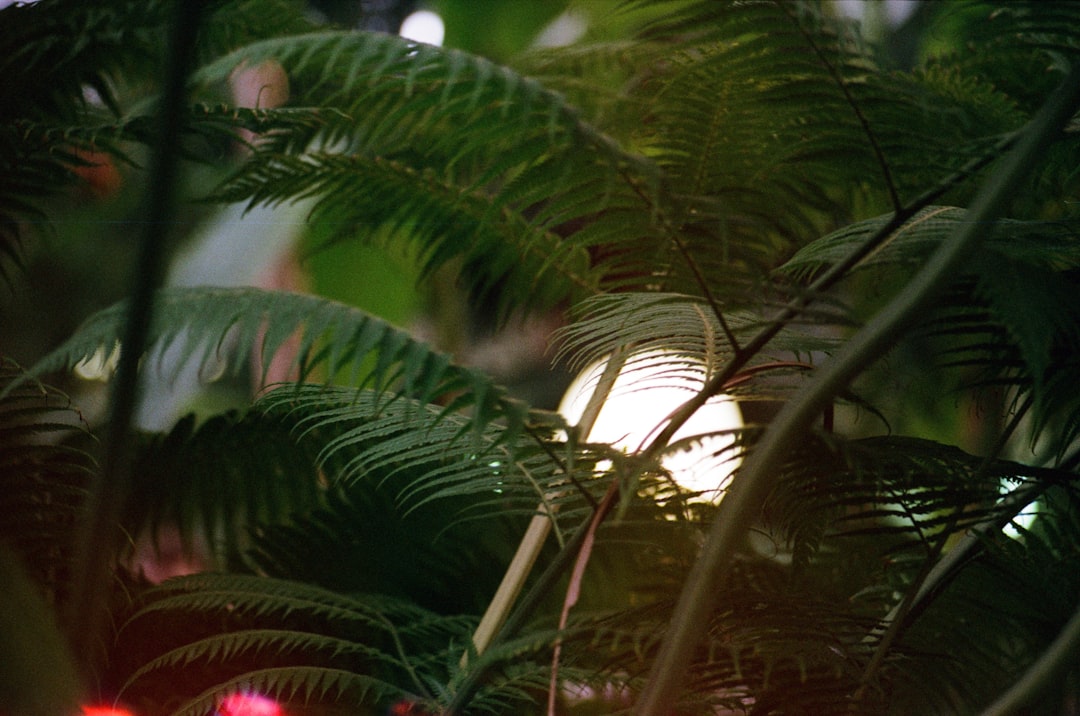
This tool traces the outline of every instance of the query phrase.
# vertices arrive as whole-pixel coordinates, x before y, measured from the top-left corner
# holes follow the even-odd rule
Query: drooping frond
[[[587,295],[597,289],[586,251],[563,240],[550,229],[514,211],[493,205],[491,197],[445,180],[429,169],[415,170],[408,162],[386,158],[316,152],[297,157],[265,155],[248,164],[241,175],[230,184],[219,197],[234,200],[249,199],[255,203],[316,198],[307,220],[314,225],[329,227],[329,235],[340,237],[359,235],[374,241],[387,241],[386,232],[375,229],[388,227],[391,239],[419,241],[417,252],[425,275],[455,261],[463,261],[469,269],[462,271],[462,281],[477,298],[497,298],[512,305],[538,309],[549,308],[570,296]]]
[[[1020,261],[1044,269],[1065,270],[1080,262],[1080,245],[1076,240],[1078,227],[1067,220],[1058,221],[1002,219],[987,227],[987,237],[981,246],[1009,261]],[[957,207],[935,206],[924,209],[892,234],[869,255],[856,265],[856,270],[882,265],[908,267],[920,265],[945,236],[966,220],[966,210]],[[779,270],[796,278],[804,279],[840,260],[888,223],[890,216],[879,216],[854,223],[811,242],[789,259]]]
[[[656,112],[659,123],[649,123],[664,167],[682,179],[676,184],[692,195],[712,196],[715,206],[698,208],[699,222],[727,222],[725,250],[747,251],[743,244],[760,245],[762,257],[772,257],[824,227],[839,207],[861,191],[899,203],[936,177],[927,162],[944,153],[934,149],[949,146],[950,162],[965,154],[956,143],[972,143],[971,152],[979,148],[978,142],[1015,126],[1019,119],[1008,111],[1008,100],[994,95],[989,87],[956,85],[965,81],[942,76],[934,82],[877,71],[854,28],[824,16],[812,4],[779,2],[694,3],[650,30],[650,37],[682,32],[696,47],[656,82],[661,92]],[[717,89],[696,99],[690,94],[704,85]],[[786,197],[782,213],[769,203],[776,196]],[[938,179],[956,167],[943,166],[935,172]]]
[[[300,434],[317,436],[322,447],[319,458],[332,471],[331,480],[349,483],[367,480],[398,483],[394,498],[406,511],[440,499],[487,496],[474,506],[478,513],[528,508],[531,513],[539,501],[551,513],[582,499],[568,482],[593,476],[583,458],[583,475],[571,473],[575,457],[562,444],[550,440],[549,430],[562,422],[555,416],[536,413],[533,420],[551,422],[538,425],[542,432],[522,431],[522,425],[494,424],[475,434],[472,420],[448,414],[440,407],[402,399],[389,404],[374,393],[317,386],[294,388],[288,385],[262,398],[256,408],[289,416]]]
[[[556,339],[563,358],[576,367],[602,359],[621,346],[631,346],[635,352],[665,349],[700,360],[710,373],[725,365],[736,351],[725,331],[726,326],[738,343],[749,339],[768,324],[759,313],[729,312],[724,314],[723,326],[704,300],[685,295],[650,292],[646,293],[624,293],[601,296],[579,303],[577,320],[558,333]],[[835,348],[836,340],[826,335],[815,335],[792,328],[778,334],[771,343],[768,355],[758,356],[757,361],[797,360],[800,355]],[[852,321],[840,313],[829,314],[833,321],[843,324]]]
[[[296,336],[295,354],[287,358],[302,380],[321,376],[329,381],[359,387],[368,386],[381,393],[389,390],[425,402],[443,401],[449,410],[472,407],[475,431],[495,420],[504,420],[509,427],[522,426],[527,406],[510,398],[482,372],[453,365],[447,357],[386,322],[351,307],[319,297],[249,288],[174,288],[158,293],[155,325],[149,337],[144,370],[154,370],[156,364],[183,365],[193,361],[203,376],[240,372],[255,359],[263,368],[263,378],[272,358]],[[119,343],[127,312],[123,302],[94,315],[62,345],[39,362],[32,371],[37,375],[69,369],[98,355],[109,355]]]
[[[418,44],[390,34],[359,32],[322,32],[256,42],[202,67],[193,80],[197,83],[214,83],[226,78],[239,64],[273,60],[282,64],[298,84],[299,105],[308,100],[347,113],[355,121],[354,147],[360,151],[385,154],[387,149],[412,149],[418,156],[441,157],[449,170],[456,165],[476,166],[479,159],[492,162],[499,151],[513,145],[521,153],[529,143],[533,159],[567,149],[568,142],[576,142],[578,148],[589,148],[594,155],[587,160],[632,166],[637,171],[649,171],[648,162],[620,150],[611,140],[591,126],[557,94],[510,69],[460,51]],[[509,156],[477,179],[492,181],[523,162],[528,154]],[[430,145],[415,140],[425,138],[436,142]],[[470,136],[475,141],[454,142]]]
[[[213,196],[223,200],[274,203],[318,196],[311,220],[330,227],[330,238],[371,238],[379,225],[408,230],[395,233],[398,239],[416,242],[416,253],[429,270],[459,259],[461,277],[479,298],[492,300],[500,312],[553,305],[556,301],[597,291],[598,276],[611,275],[615,269],[590,268],[587,253],[629,231],[648,230],[660,190],[656,168],[647,157],[625,150],[581,116],[564,98],[530,77],[455,50],[436,48],[377,33],[319,33],[252,45],[202,69],[198,77],[203,82],[217,81],[238,63],[274,59],[290,73],[297,90],[297,103],[316,102],[340,112],[321,139],[321,147],[302,157],[283,155],[272,139]],[[585,226],[590,230],[568,242],[565,235]]]
[[[162,525],[177,526],[182,537],[189,543],[201,537],[204,544],[214,546],[218,557],[235,557],[253,525],[284,520],[292,513],[310,508],[322,493],[313,447],[294,437],[291,423],[252,411],[244,415],[226,414],[211,417],[196,426],[193,415],[180,420],[167,434],[146,436],[136,451],[132,468],[133,486],[125,519],[130,533],[156,535]]]
[[[522,515],[490,513],[474,509],[483,498],[446,498],[408,509],[396,497],[402,487],[392,480],[381,484],[374,479],[331,488],[321,506],[279,523],[264,523],[254,531],[245,559],[263,574],[310,583],[343,592],[374,592],[400,597],[443,614],[480,612],[498,586],[499,573],[490,565],[507,563],[528,519]]]
[[[864,534],[893,535],[908,541],[907,548],[933,552],[935,542],[980,523],[991,523],[1015,509],[1003,495],[1039,481],[1049,486],[1069,482],[1073,475],[1002,460],[988,460],[967,454],[955,447],[921,439],[896,437],[864,438],[849,442],[833,438],[833,446],[807,444],[795,451],[769,506],[770,520],[789,537],[796,565],[806,565],[821,548],[820,539],[843,539]],[[899,542],[887,538],[895,550],[900,548]]]
[[[472,620],[439,616],[402,600],[378,595],[347,595],[292,581],[251,576],[207,574],[174,579],[146,593],[118,634],[126,664],[117,664],[117,674],[124,674],[128,663],[139,666],[126,674],[120,691],[125,700],[158,699],[157,713],[196,714],[218,706],[229,693],[260,693],[294,705],[383,705],[407,696],[416,699],[431,698],[430,684],[446,680],[445,670],[455,647],[467,639]],[[170,639],[147,638],[149,634],[160,634],[161,624],[185,624],[183,632],[169,631]],[[223,620],[232,626],[223,632],[215,626]]]
[[[980,552],[935,594],[934,604],[909,618],[898,649],[920,656],[908,669],[900,659],[886,665],[886,678],[895,684],[891,713],[899,714],[937,710],[977,711],[1006,689],[1058,634],[1059,627],[1075,612],[1075,600],[1064,597],[1077,591],[1076,551],[1071,546],[1079,539],[1076,484],[1066,488],[1049,490],[1038,503],[1039,516],[1029,528],[1013,526],[1011,536],[994,535],[984,538]],[[1048,681],[1028,706],[1032,712],[1056,711],[1076,664],[1063,670],[1061,678]]]

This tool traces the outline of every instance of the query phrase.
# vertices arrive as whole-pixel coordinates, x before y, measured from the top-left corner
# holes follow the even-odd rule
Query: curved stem
[[[698,558],[686,582],[651,673],[634,712],[642,716],[668,714],[703,632],[702,626],[714,608],[723,570],[740,540],[759,511],[773,483],[773,477],[790,444],[849,381],[890,346],[953,278],[1007,205],[1015,191],[1080,104],[1080,66],[1076,67],[1029,125],[1020,141],[978,194],[969,210],[969,220],[938,248],[911,282],[844,346],[831,362],[824,364],[813,380],[783,407],[733,481]]]

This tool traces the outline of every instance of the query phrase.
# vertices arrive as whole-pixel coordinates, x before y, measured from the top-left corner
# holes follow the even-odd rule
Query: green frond
[[[490,565],[509,563],[513,546],[523,532],[527,519],[519,516],[481,513],[468,522],[460,513],[474,506],[476,501],[446,498],[424,507],[406,510],[394,501],[397,486],[363,483],[331,490],[324,505],[279,524],[265,524],[256,530],[245,559],[260,571],[273,576],[294,579],[345,592],[381,593],[409,599],[440,614],[479,613],[498,585],[499,574]]]
[[[983,248],[1006,261],[1020,261],[1045,270],[1060,270],[1074,267],[1080,260],[1080,248],[1076,240],[1077,227],[1068,221],[1001,219],[989,228]],[[934,206],[921,210],[857,265],[856,270],[877,266],[890,265],[910,267],[919,265],[947,235],[966,220],[966,210],[956,207]],[[840,260],[866,241],[889,222],[890,214],[853,223],[809,243],[787,261],[778,271],[805,281],[824,268]]]
[[[566,151],[568,144],[588,150],[589,160],[634,167],[636,171],[649,171],[648,162],[620,150],[610,139],[589,125],[561,96],[508,68],[460,51],[418,44],[390,34],[361,32],[321,32],[256,42],[201,68],[193,81],[204,84],[222,81],[242,62],[256,63],[270,58],[282,64],[296,81],[297,103],[312,101],[347,112],[356,123],[355,150],[385,155],[411,146],[414,152],[442,157],[447,167],[497,161],[500,150],[533,144],[533,161],[552,152]],[[489,175],[490,180],[523,163],[519,158]]]
[[[130,676],[120,690],[121,694],[145,676],[159,670],[181,670],[196,662],[225,663],[250,655],[258,656],[259,652],[271,651],[280,656],[292,653],[318,655],[326,653],[331,657],[358,657],[375,662],[399,665],[397,657],[363,643],[327,635],[287,629],[245,629],[209,636],[170,650],[144,664]]]
[[[407,163],[387,158],[317,152],[295,157],[262,154],[244,168],[241,174],[222,188],[216,198],[232,201],[248,200],[251,205],[315,199],[307,221],[328,227],[330,241],[351,238],[379,242],[389,241],[384,227],[395,242],[413,242],[425,276],[449,264],[466,266],[461,272],[462,282],[477,299],[494,299],[520,308],[545,309],[574,296],[595,292],[598,280],[590,275],[589,258],[583,249],[561,239],[550,228],[506,207],[495,206],[491,197],[466,186],[449,183],[430,170],[416,170]]]
[[[735,350],[726,336],[725,328],[706,302],[694,296],[658,292],[640,293],[627,292],[601,296],[578,303],[576,320],[556,333],[552,341],[559,347],[558,360],[566,362],[575,370],[604,359],[620,348],[628,348],[633,352],[670,351],[673,369],[685,370],[688,357],[702,367],[703,378],[722,369],[733,357]],[[774,366],[778,370],[806,360],[815,352],[829,352],[837,346],[836,339],[820,332],[816,333],[793,324],[779,333],[764,351],[751,362],[751,368]],[[732,311],[724,314],[724,322],[739,342],[748,340],[767,325],[760,314],[747,311]],[[757,389],[765,390],[767,384],[763,382],[743,386],[751,397]],[[842,315],[829,314],[834,323],[847,324],[852,320]],[[732,385],[732,392],[737,393],[741,390]]]
[[[0,506],[0,540],[25,563],[31,577],[54,599],[66,592],[73,549],[73,528],[83,511],[84,503],[96,466],[90,452],[93,446],[88,427],[69,399],[58,391],[35,381],[26,381],[24,372],[6,360],[0,367],[0,382],[10,390],[0,402]]]
[[[1056,635],[1075,609],[1075,601],[1063,596],[1076,593],[1076,551],[1064,546],[1074,544],[1078,536],[1076,489],[1054,490],[1032,528],[1013,538],[993,537],[984,541],[984,552],[969,563],[937,596],[933,605],[918,615],[906,630],[900,649],[921,654],[913,669],[901,668],[900,661],[889,665],[889,678],[897,681],[891,713],[899,714],[932,709],[976,711],[1011,683]],[[1039,703],[1053,704],[1060,699],[1064,682],[1051,684]],[[1057,708],[1032,704],[1034,711]],[[982,689],[984,683],[996,684],[998,688]]]
[[[919,560],[932,553],[939,542],[981,524],[990,524],[1010,515],[1011,505],[1003,498],[1007,492],[1037,483],[1052,484],[1068,483],[1073,475],[1002,460],[987,460],[929,440],[896,436],[844,441],[834,436],[830,442],[808,441],[793,453],[767,506],[768,524],[775,530],[797,569],[822,569],[834,559],[862,560]],[[866,548],[878,550],[870,555],[862,552]]]
[[[468,420],[444,415],[442,409],[401,399],[387,404],[367,392],[311,386],[276,390],[259,400],[256,409],[287,416],[302,439],[320,445],[320,466],[332,486],[323,505],[281,524],[266,524],[258,530],[250,558],[263,572],[307,580],[342,590],[378,591],[409,596],[434,609],[447,610],[478,610],[496,587],[498,575],[490,573],[489,564],[509,562],[510,550],[531,516],[538,512],[550,515],[558,535],[585,517],[590,506],[610,484],[610,476],[599,480],[594,470],[598,457],[590,446],[573,446],[546,437],[554,416],[534,415],[540,422],[509,438],[505,426],[491,425],[483,433],[470,435]],[[356,549],[361,545],[385,545],[381,550]]]
[[[322,375],[329,381],[360,388],[367,386],[382,394],[392,391],[425,402],[445,401],[447,412],[467,407],[474,409],[473,425],[478,432],[495,420],[504,420],[509,427],[521,426],[527,409],[479,371],[452,365],[448,357],[435,351],[402,330],[354,308],[316,296],[267,291],[253,288],[201,288],[169,288],[158,293],[156,308],[156,322],[149,337],[144,370],[153,370],[167,352],[181,364],[195,363],[201,375],[238,373],[250,365],[253,357],[261,363],[264,377],[271,360],[292,337],[298,336],[296,356],[290,361],[302,380]],[[36,375],[68,370],[100,352],[106,356],[119,344],[127,311],[123,302],[95,314],[61,346],[38,362],[31,372]]]
[[[145,436],[137,448],[132,469],[133,485],[125,520],[131,534],[156,534],[161,525],[176,525],[186,542],[202,536],[205,545],[213,545],[219,557],[236,556],[252,525],[287,519],[290,514],[310,508],[322,494],[314,447],[294,438],[291,422],[254,412],[243,415],[227,414],[215,416],[195,425],[194,415],[180,420],[167,434]]]
[[[428,680],[446,680],[447,652],[467,640],[472,621],[439,616],[399,599],[374,595],[347,595],[301,583],[265,577],[206,574],[174,579],[148,592],[117,636],[134,668],[126,673],[124,664],[117,664],[116,673],[123,678],[122,696],[133,701],[160,693],[179,694],[182,700],[169,713],[203,713],[197,709],[214,708],[228,693],[245,692],[272,696],[286,704],[386,704],[389,700],[426,693]],[[184,632],[170,632],[171,640],[145,638],[165,624],[186,623]],[[234,626],[222,633],[212,625],[224,619]]]
[[[1070,30],[1079,18],[1075,4],[1065,1],[1039,2],[1035,0],[995,0],[990,2],[975,0],[968,2],[952,3],[940,13],[939,24],[957,35],[958,42],[953,52],[930,61],[951,65],[968,75],[984,78],[1017,99],[1026,109],[1033,109],[1060,78],[1060,73],[1080,52],[1074,35]]]
[[[578,109],[534,79],[461,52],[417,45],[393,36],[362,33],[319,33],[255,44],[203,69],[201,82],[217,81],[238,62],[275,58],[295,77],[300,101],[317,101],[342,113],[328,127],[321,149],[296,158],[276,153],[272,140],[213,196],[221,200],[273,203],[304,197],[319,198],[311,219],[331,227],[332,238],[371,237],[379,226],[392,228],[396,239],[416,242],[416,253],[429,271],[459,259],[459,274],[479,299],[494,298],[501,316],[517,308],[548,307],[561,300],[595,292],[614,275],[632,275],[618,263],[595,259],[608,243],[651,234],[661,190],[658,172],[650,158],[624,149],[582,117]]]
[[[504,507],[516,503],[535,505],[568,478],[553,456],[561,446],[520,430],[524,426],[490,425],[482,432],[470,435],[471,419],[445,414],[444,408],[401,399],[388,405],[373,393],[319,386],[284,387],[263,397],[255,407],[266,411],[288,413],[301,433],[317,435],[322,446],[319,458],[324,465],[337,468],[331,479],[349,483],[376,475],[378,480],[393,480],[397,472],[423,474],[423,485],[404,484],[397,499],[407,508],[422,506],[427,500],[478,494],[499,495]],[[562,423],[556,416],[545,413],[531,413],[531,425],[545,432]]]
[[[514,59],[514,67],[551,89],[560,93],[589,117],[590,121],[624,142],[637,134],[641,116],[648,106],[645,98],[635,96],[633,90],[642,75],[648,75],[650,65],[662,59],[669,48],[661,43],[644,43],[632,40],[601,41],[554,48],[531,48]]]
[[[217,709],[228,696],[239,693],[244,694],[251,693],[268,696],[282,703],[294,703],[304,706],[315,704],[341,704],[354,706],[358,703],[386,703],[410,694],[384,681],[345,670],[322,667],[290,666],[254,670],[210,688],[171,711],[169,716],[202,716]]]
[[[931,338],[938,363],[976,371],[973,383],[1003,382],[1031,392],[1035,402],[1035,436],[1051,424],[1074,436],[1080,427],[1073,391],[1060,389],[1058,368],[1069,363],[1080,345],[1080,336],[1076,331],[1072,297],[1076,292],[1076,268],[1080,263],[1075,222],[1004,219],[990,226],[980,254],[974,258],[946,301],[920,327],[918,333]],[[915,216],[860,262],[851,275],[877,268],[878,275],[902,277],[922,263],[949,232],[966,220],[964,210],[952,207],[929,207]],[[805,246],[779,270],[804,281],[861,245],[888,221],[888,217],[878,217],[850,225]]]

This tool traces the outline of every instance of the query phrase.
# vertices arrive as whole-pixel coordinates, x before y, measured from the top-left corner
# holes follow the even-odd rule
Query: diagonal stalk
[[[176,184],[180,158],[179,141],[186,115],[186,80],[194,60],[194,47],[205,1],[175,2],[164,88],[146,199],[144,230],[140,242],[121,353],[111,394],[109,422],[104,442],[104,455],[101,469],[95,477],[87,499],[84,522],[79,527],[73,571],[73,591],[66,611],[66,624],[74,652],[81,661],[87,678],[95,671],[105,618],[106,596],[111,580],[112,545],[116,542],[120,514],[130,486],[131,424],[138,398],[140,358],[144,350],[151,323],[154,295],[164,274],[164,233],[173,222]]]
[[[713,611],[724,568],[766,498],[775,472],[792,441],[853,377],[889,348],[924,308],[930,305],[972,254],[1026,176],[1080,105],[1080,66],[1076,66],[1030,124],[1001,167],[980,190],[969,209],[969,220],[940,246],[907,286],[855,335],[780,412],[732,482],[700,554],[689,575],[645,687],[635,707],[635,713],[644,716],[667,714],[674,703],[709,614]]]
[[[1028,668],[1020,679],[1015,683],[992,704],[983,710],[979,716],[1010,716],[1015,714],[1030,713],[1027,709],[1040,694],[1059,680],[1066,670],[1074,668],[1080,651],[1080,608],[1079,606],[1057,637],[1036,661]]]

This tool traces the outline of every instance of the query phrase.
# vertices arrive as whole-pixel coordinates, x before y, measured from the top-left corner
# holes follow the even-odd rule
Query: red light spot
[[[83,716],[134,716],[133,712],[122,708],[107,706],[82,706],[82,712]]]
[[[235,693],[224,698],[219,706],[218,711],[219,716],[285,716],[283,709],[275,700],[261,695],[244,693]]]

